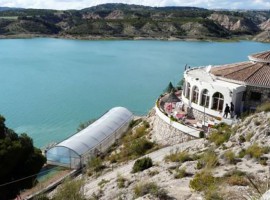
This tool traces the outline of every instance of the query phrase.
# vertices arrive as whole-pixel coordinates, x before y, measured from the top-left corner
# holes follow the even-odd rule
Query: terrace
[[[156,110],[159,117],[169,124],[183,132],[188,134],[194,137],[199,137],[199,133],[204,130],[202,125],[199,121],[194,118],[189,117],[187,112],[184,109],[184,105],[182,100],[181,99],[181,94],[182,92],[183,91],[179,90],[175,92],[167,93],[161,96],[156,103]]]

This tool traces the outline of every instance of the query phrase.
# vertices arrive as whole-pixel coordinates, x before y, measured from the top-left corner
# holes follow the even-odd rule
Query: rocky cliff
[[[237,16],[225,14],[215,13],[214,13],[208,18],[216,22],[228,30],[233,32],[235,34],[254,34],[260,31],[260,29],[252,20],[247,18],[243,16]]]

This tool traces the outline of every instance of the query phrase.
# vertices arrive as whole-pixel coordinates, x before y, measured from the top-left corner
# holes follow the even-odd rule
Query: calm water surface
[[[79,124],[93,118],[97,118],[109,109],[115,106],[122,106],[126,107],[138,115],[146,114],[153,106],[156,99],[171,80],[175,85],[182,78],[182,74],[185,65],[195,66],[223,64],[247,60],[247,54],[258,52],[270,49],[270,44],[243,41],[230,43],[205,42],[161,41],[87,41],[56,39],[11,39],[0,40],[0,113],[6,117],[6,124],[17,132],[21,133],[26,132],[33,138],[36,146],[41,147],[53,141],[58,142],[74,133]]]

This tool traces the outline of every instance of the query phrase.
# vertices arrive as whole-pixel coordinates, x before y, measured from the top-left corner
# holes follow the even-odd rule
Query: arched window
[[[198,103],[199,95],[199,90],[197,86],[194,86],[192,96],[192,102],[197,103]]]
[[[202,92],[202,97],[201,102],[200,106],[201,105],[208,108],[209,106],[209,102],[210,98],[209,95],[209,91],[206,89],[205,88]]]
[[[212,109],[215,110],[221,111],[223,110],[224,98],[224,97],[221,93],[217,92],[215,94],[214,92],[213,99],[213,105]]]
[[[190,99],[190,90],[191,88],[189,83],[187,81],[186,90],[186,98],[189,99]]]

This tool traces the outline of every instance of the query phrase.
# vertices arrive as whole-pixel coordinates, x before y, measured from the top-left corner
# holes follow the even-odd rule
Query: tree
[[[36,175],[40,170],[46,161],[46,158],[42,155],[41,151],[33,146],[33,142],[31,138],[24,133],[18,136],[14,131],[10,129],[5,126],[5,118],[0,115],[0,186],[0,199],[11,199],[15,197],[19,192],[21,190],[32,187],[36,182]]]
[[[170,82],[168,86],[166,88],[164,92],[170,93],[174,88],[173,84]]]
[[[0,139],[3,139],[5,136],[6,130],[5,123],[5,119],[1,114],[0,116]]]

